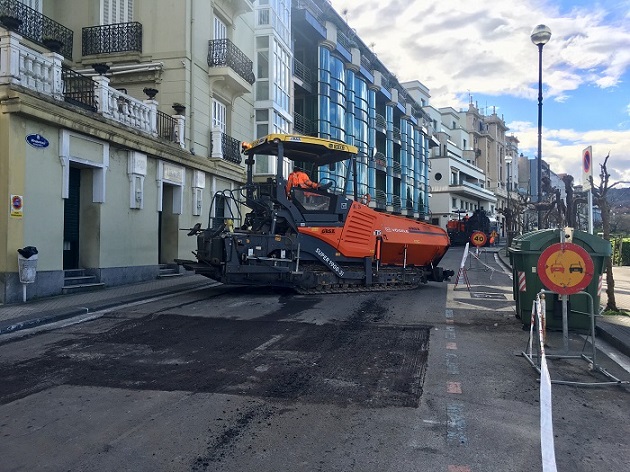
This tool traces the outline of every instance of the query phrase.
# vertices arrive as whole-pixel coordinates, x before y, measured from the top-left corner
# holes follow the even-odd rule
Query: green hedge
[[[613,265],[619,266],[620,265],[630,265],[630,238],[626,237],[615,237],[611,239],[613,251],[612,258]]]

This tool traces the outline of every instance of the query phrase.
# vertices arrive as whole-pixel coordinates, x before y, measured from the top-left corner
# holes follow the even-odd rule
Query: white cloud
[[[481,94],[493,96],[507,95],[536,101],[538,92],[538,50],[530,41],[532,27],[543,22],[552,29],[552,38],[543,51],[545,98],[561,103],[571,99],[579,99],[581,88],[592,87],[611,89],[629,86],[621,80],[630,67],[630,1],[604,2],[562,11],[558,1],[520,0],[506,0],[502,2],[472,2],[468,0],[445,0],[438,2],[387,0],[331,0],[332,5],[339,12],[347,8],[346,20],[366,45],[372,44],[379,58],[401,81],[419,80],[430,89],[432,106],[462,108],[467,106],[469,94]],[[630,180],[630,123],[621,115],[617,129],[599,129],[586,132],[567,129],[544,129],[543,156],[557,173],[579,169],[582,148],[592,144],[596,165],[598,156],[611,152],[610,164],[615,178]],[[519,137],[522,149],[536,150],[537,127],[529,123],[518,123],[520,110],[502,110],[512,132]],[[630,103],[624,112],[630,116]],[[594,113],[592,105],[585,113]]]

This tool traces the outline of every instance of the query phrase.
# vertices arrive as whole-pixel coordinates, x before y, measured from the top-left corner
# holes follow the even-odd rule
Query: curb
[[[215,282],[210,281],[206,282],[196,282],[167,289],[154,289],[147,291],[141,291],[132,295],[126,295],[81,306],[52,311],[35,318],[19,321],[0,327],[0,336],[43,325],[57,322],[66,319],[81,315],[86,315],[90,313],[113,308],[126,304],[161,295],[166,295],[173,294],[185,291],[221,285]]]
[[[0,328],[0,335],[8,334],[46,324],[52,323],[76,316],[89,313],[89,309],[86,307],[82,307],[78,308],[74,308],[67,311],[49,315],[45,315],[37,318],[23,321]]]
[[[596,324],[596,336],[600,338],[628,357],[630,357],[630,346],[625,343],[620,339],[616,336],[600,326]]]

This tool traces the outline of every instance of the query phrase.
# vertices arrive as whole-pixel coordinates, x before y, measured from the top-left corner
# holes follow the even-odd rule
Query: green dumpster
[[[532,306],[538,292],[543,289],[547,290],[542,283],[537,273],[538,260],[543,251],[552,245],[560,242],[560,229],[547,229],[524,234],[513,239],[512,244],[508,249],[513,273],[513,292],[516,304],[517,316],[521,319],[523,326],[529,328]],[[594,276],[585,291],[593,297],[594,309],[597,315],[600,301],[598,294],[600,277],[605,269],[606,258],[611,256],[612,249],[609,241],[582,231],[575,230],[571,242],[585,249],[593,261],[594,269]],[[568,295],[568,329],[586,333],[590,332],[589,302],[588,297],[582,294]],[[561,297],[557,295],[547,295],[546,304],[546,310],[547,328],[553,330],[562,330],[562,312]]]

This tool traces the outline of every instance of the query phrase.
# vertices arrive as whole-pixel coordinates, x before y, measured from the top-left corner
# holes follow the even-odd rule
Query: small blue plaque
[[[39,148],[45,148],[49,146],[49,141],[45,138],[42,136],[38,134],[29,134],[25,138],[28,144],[34,147]]]

